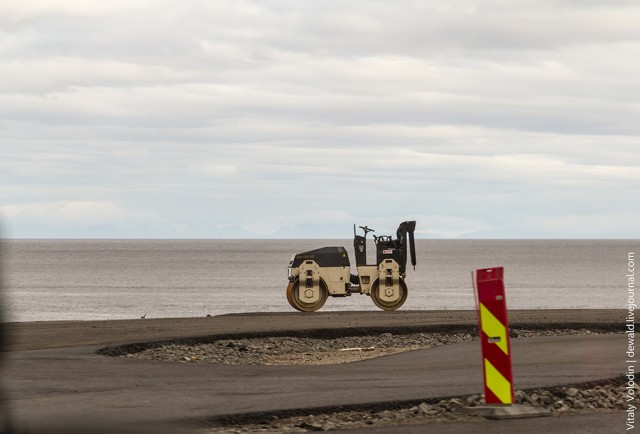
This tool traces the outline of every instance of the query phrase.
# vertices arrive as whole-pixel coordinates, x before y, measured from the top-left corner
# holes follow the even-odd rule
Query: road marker
[[[514,400],[512,367],[505,291],[503,279],[504,271],[503,267],[476,270],[474,282],[478,312],[480,337],[482,352],[485,400],[486,404],[512,404]]]
[[[544,408],[536,408],[529,405],[519,404],[514,404],[513,375],[512,370],[510,341],[504,282],[504,267],[494,267],[496,268],[479,269],[472,273],[472,281],[474,289],[478,316],[482,356],[484,384],[484,395],[486,406],[467,407],[463,410],[469,414],[495,419],[549,416],[550,412]]]

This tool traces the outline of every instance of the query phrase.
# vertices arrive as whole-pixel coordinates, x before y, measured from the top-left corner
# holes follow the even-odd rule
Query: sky
[[[350,238],[354,224],[371,226],[380,234],[391,234],[403,220],[416,220],[419,238],[640,238],[640,3],[633,1],[546,0],[500,1],[237,1],[118,0],[102,1],[29,0],[0,3],[0,222],[4,238]]]

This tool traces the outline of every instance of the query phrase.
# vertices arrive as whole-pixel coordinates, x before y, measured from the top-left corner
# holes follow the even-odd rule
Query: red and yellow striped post
[[[485,401],[488,404],[512,404],[514,400],[512,366],[508,322],[503,276],[504,270],[502,266],[488,269],[476,269],[475,283],[479,322],[479,331],[481,342],[483,364]]]

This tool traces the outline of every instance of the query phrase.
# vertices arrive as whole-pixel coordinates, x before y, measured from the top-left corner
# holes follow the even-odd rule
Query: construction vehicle
[[[303,312],[312,312],[321,308],[329,296],[338,297],[349,296],[354,293],[367,294],[378,308],[389,311],[397,309],[403,305],[407,298],[407,286],[405,282],[407,254],[410,250],[412,264],[415,271],[416,259],[414,234],[416,221],[405,221],[400,224],[396,232],[396,240],[389,236],[373,236],[376,247],[376,264],[367,264],[367,234],[375,231],[367,226],[360,226],[365,235],[357,235],[354,224],[354,247],[357,273],[352,275],[348,253],[344,247],[325,247],[293,255],[289,263],[288,270],[289,283],[286,290],[287,300],[292,307]]]

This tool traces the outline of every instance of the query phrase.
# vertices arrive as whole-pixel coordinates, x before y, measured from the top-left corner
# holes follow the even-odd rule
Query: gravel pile
[[[273,416],[264,416],[264,420],[245,424],[237,423],[227,423],[211,428],[209,432],[229,434],[268,433],[293,433],[315,431],[330,431],[336,429],[350,429],[374,426],[390,426],[431,423],[442,423],[475,420],[482,422],[484,418],[468,415],[468,408],[484,404],[482,396],[480,394],[437,400],[399,408],[374,411],[349,411],[281,417]],[[592,411],[621,410],[627,409],[625,382],[622,378],[596,385],[557,386],[550,388],[524,391],[520,390],[515,393],[516,403],[546,408],[552,415],[558,416],[587,410]],[[640,386],[635,385],[637,398],[640,393]],[[635,406],[640,404],[636,398]]]
[[[422,333],[399,334],[385,333],[374,335],[352,336],[328,339],[293,337],[270,337],[243,339],[225,339],[206,344],[188,345],[173,343],[124,354],[121,356],[136,359],[158,360],[189,363],[209,363],[239,365],[320,365],[346,363],[403,352],[449,344],[477,340],[477,335],[465,333],[420,332]],[[553,336],[575,334],[594,334],[599,333],[586,329],[552,329],[540,330],[512,329],[511,337]]]

